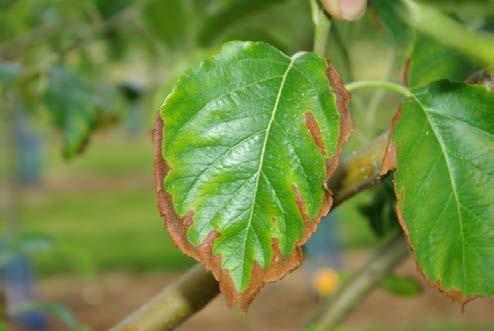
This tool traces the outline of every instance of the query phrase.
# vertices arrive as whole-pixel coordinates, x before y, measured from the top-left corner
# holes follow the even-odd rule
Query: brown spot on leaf
[[[324,191],[323,203],[316,216],[312,221],[306,211],[305,201],[304,201],[300,191],[294,184],[291,189],[294,191],[298,208],[304,222],[304,227],[303,236],[297,241],[297,246],[301,246],[305,244],[311,236],[317,229],[317,227],[322,219],[324,217],[328,214],[332,205],[333,199],[329,191],[327,190]]]
[[[316,120],[312,112],[309,111],[305,113],[305,122],[306,126],[309,131],[310,135],[311,135],[315,144],[319,149],[322,155],[326,155],[324,142],[322,138],[321,131],[319,125]]]
[[[302,247],[316,229],[321,219],[328,214],[332,204],[332,196],[330,190],[325,190],[321,207],[314,219],[310,220],[306,214],[305,205],[298,189],[294,187],[297,203],[304,220],[304,229],[302,237],[298,240],[292,254],[284,256],[280,249],[278,239],[272,238],[272,248],[273,254],[270,266],[264,269],[255,261],[248,288],[241,293],[237,292],[229,271],[222,268],[220,255],[213,256],[212,249],[215,239],[222,234],[213,231],[200,246],[194,247],[187,240],[187,230],[192,222],[194,215],[193,211],[188,211],[184,217],[180,217],[174,209],[172,196],[162,187],[164,180],[169,171],[169,167],[163,157],[163,121],[158,112],[153,131],[154,153],[155,154],[154,167],[158,208],[173,241],[184,253],[204,264],[207,270],[211,271],[215,279],[219,281],[221,291],[229,307],[236,302],[242,311],[246,311],[255,296],[266,283],[278,281],[286,275],[300,266],[303,259]],[[353,121],[348,110],[348,105],[350,101],[350,94],[345,88],[339,76],[332,65],[328,62],[327,76],[331,86],[336,95],[337,108],[340,113],[340,135],[338,141],[337,153],[326,161],[326,183],[338,165],[340,154],[353,129]],[[312,114],[305,117],[309,123],[308,127],[318,146],[324,150],[324,145],[316,122]]]
[[[326,184],[336,169],[339,163],[339,158],[342,152],[344,145],[348,140],[354,128],[354,123],[349,110],[349,104],[351,100],[351,94],[346,90],[341,78],[332,64],[328,60],[326,73],[331,87],[336,96],[336,102],[337,108],[340,114],[340,134],[338,140],[338,145],[336,154],[328,161],[328,175],[325,181]]]

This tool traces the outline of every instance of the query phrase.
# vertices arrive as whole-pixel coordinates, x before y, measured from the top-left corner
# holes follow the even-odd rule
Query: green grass
[[[126,190],[83,193],[73,192],[53,193],[47,198],[41,198],[37,201],[32,201],[23,208],[24,230],[28,232],[44,232],[54,236],[63,242],[75,247],[79,247],[88,253],[98,270],[119,269],[129,269],[139,271],[149,271],[163,269],[179,269],[190,265],[190,261],[174,247],[162,226],[162,222],[154,205],[154,195],[152,189],[130,189]],[[68,266],[64,260],[44,258],[41,266],[44,272],[54,272],[67,271]]]

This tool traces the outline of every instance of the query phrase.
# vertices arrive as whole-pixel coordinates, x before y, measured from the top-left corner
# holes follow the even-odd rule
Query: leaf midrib
[[[279,108],[279,105],[284,87],[289,73],[293,66],[297,56],[293,56],[290,61],[282,79],[275,102],[270,120],[266,129],[266,134],[263,143],[260,157],[259,166],[256,172],[256,182],[254,188],[254,197],[253,197],[247,225],[245,238],[242,247],[242,254],[245,254],[246,245],[250,230],[256,201],[261,172],[264,164],[265,154],[267,144],[272,125],[275,119],[275,116]],[[243,260],[245,261],[245,256]],[[242,287],[242,284],[239,286]]]
[[[466,278],[466,272],[465,249],[465,237],[463,227],[463,223],[462,214],[460,209],[460,205],[455,179],[452,172],[450,163],[446,152],[446,148],[443,141],[440,137],[438,130],[430,117],[428,113],[428,109],[434,109],[431,107],[426,107],[415,94],[413,98],[418,104],[424,113],[431,128],[438,142],[445,161],[448,172],[450,178],[451,186],[452,191],[455,198],[461,237],[462,243],[462,268],[463,282],[462,287],[463,289]]]

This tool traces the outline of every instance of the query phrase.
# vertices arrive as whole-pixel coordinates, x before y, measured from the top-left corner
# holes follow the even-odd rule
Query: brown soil
[[[178,277],[178,274],[133,275],[117,273],[99,275],[90,281],[78,280],[73,278],[57,277],[41,281],[40,292],[43,299],[61,302],[67,305],[81,321],[95,331],[107,329],[147,300],[155,293]],[[228,310],[222,297],[217,298],[203,310],[179,327],[178,330],[187,331],[197,330],[206,331],[232,330],[237,331],[277,331],[298,330],[307,321],[317,308],[317,302],[307,289],[304,270],[298,270],[276,284],[268,285],[255,300],[247,314],[243,314],[237,310]],[[360,330],[375,326],[384,327],[392,330],[405,327],[444,323],[483,325],[494,325],[494,299],[481,299],[475,300],[467,305],[463,314],[460,306],[444,295],[424,284],[424,291],[418,298],[408,299],[395,297],[381,290],[376,290],[356,308],[344,325],[351,330]],[[414,275],[421,279],[417,273],[413,261],[409,260],[399,268],[398,273],[404,275]],[[347,259],[350,266],[359,264],[365,257],[365,253],[351,253]],[[52,330],[65,330],[63,325],[56,323]]]

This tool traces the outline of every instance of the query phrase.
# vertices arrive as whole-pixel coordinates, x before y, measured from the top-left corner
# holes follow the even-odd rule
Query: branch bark
[[[219,287],[217,282],[212,275],[204,269],[202,265],[198,264],[185,274],[175,283],[167,287],[116,326],[109,331],[154,331],[171,330],[177,326],[190,316],[201,309],[215,297],[219,292]]]
[[[401,232],[398,235],[375,251],[374,253],[360,269],[333,295],[329,297],[305,328],[314,331],[321,331],[332,330],[340,324],[353,310],[382,280],[387,274],[402,262],[405,258],[409,256],[409,252],[406,240]]]
[[[109,331],[162,331],[171,330],[201,309],[219,293],[218,284],[211,274],[204,269],[201,265],[197,265],[174,283],[165,288],[149,301]],[[381,164],[387,144],[386,135],[382,135],[369,145],[354,153],[341,162],[333,178],[328,185],[333,193],[335,207],[356,194],[380,182],[381,178],[380,174]]]

